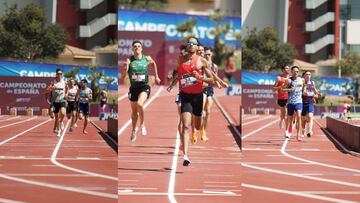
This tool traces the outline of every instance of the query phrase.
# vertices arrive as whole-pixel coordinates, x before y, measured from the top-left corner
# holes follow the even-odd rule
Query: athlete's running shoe
[[[285,139],[289,139],[291,134],[292,133],[290,133],[287,131],[285,131]]]
[[[53,128],[53,133],[57,133],[55,134],[59,133],[59,131],[56,127],[54,130]]]
[[[206,137],[206,132],[203,128],[201,131],[201,140],[205,142],[208,140],[207,135]]]
[[[197,140],[196,132],[192,132],[191,140],[192,144],[194,144],[198,141]]]
[[[188,157],[185,155],[183,157],[184,161],[183,159],[183,166],[187,166],[190,165],[190,161]]]
[[[146,136],[147,135],[147,131],[145,126],[144,125],[140,125],[141,132],[142,136]]]
[[[132,131],[131,136],[130,138],[132,143],[135,142],[136,138],[136,131]]]
[[[70,127],[69,131],[72,132],[73,132],[73,127]]]
[[[77,125],[78,124],[74,123],[74,127],[77,127]]]

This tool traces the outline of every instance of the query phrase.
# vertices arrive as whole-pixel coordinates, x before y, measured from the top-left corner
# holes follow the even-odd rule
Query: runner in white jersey
[[[71,126],[69,130],[71,132],[73,132],[73,129],[76,121],[77,113],[76,115],[77,109],[77,97],[78,87],[75,83],[75,81],[74,79],[70,79],[68,82],[68,88],[69,88],[67,96],[66,95],[67,106],[66,111],[68,120],[69,119],[71,119]]]
[[[53,132],[58,134],[60,129],[63,130],[64,128],[63,120],[65,116],[66,110],[66,105],[65,96],[67,93],[68,88],[65,82],[62,78],[62,70],[57,68],[56,73],[56,79],[49,85],[47,89],[49,94],[50,91],[52,96],[51,101],[53,101],[53,105],[54,109],[53,111],[55,115],[55,120],[54,125]]]
[[[86,79],[82,79],[84,80],[81,80],[81,87],[78,92],[77,96],[79,97],[79,104],[78,112],[79,120],[83,120],[84,118],[84,122],[83,133],[86,134],[87,134],[86,128],[89,120],[90,108],[90,106],[89,101],[92,100],[92,90],[89,88],[87,86],[88,81]]]
[[[288,114],[286,126],[285,137],[290,138],[289,127],[292,128],[292,122],[294,113],[295,113],[297,122],[296,126],[297,130],[297,139],[298,141],[302,141],[300,133],[302,132],[301,117],[301,113],[303,106],[302,96],[304,84],[303,78],[299,77],[299,69],[296,65],[291,68],[292,73],[292,77],[286,80],[285,85],[286,88],[283,89],[283,91],[287,91],[289,92],[287,106],[287,112]]]

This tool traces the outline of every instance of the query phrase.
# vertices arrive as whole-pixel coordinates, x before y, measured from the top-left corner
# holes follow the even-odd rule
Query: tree
[[[164,10],[165,7],[168,1],[166,0],[125,0],[119,0],[119,8],[122,9],[138,9],[145,10],[160,11]]]
[[[213,30],[211,34],[214,35],[214,58],[213,60],[215,64],[217,64],[222,65],[227,58],[234,55],[235,48],[233,47],[226,46],[226,44],[222,37],[228,34],[232,27],[233,26],[229,23],[224,24],[223,22],[222,22],[225,17],[225,15],[221,13],[217,12],[215,12],[209,16],[209,19],[213,21],[215,25]],[[195,36],[193,29],[197,22],[197,20],[192,18],[190,18],[186,21],[185,21],[177,26],[177,31],[186,37]],[[241,37],[240,33],[233,33],[233,35],[239,42],[241,38]]]
[[[0,19],[0,57],[7,57],[15,59],[30,61],[32,60],[50,57],[55,57],[63,51],[65,46],[65,40],[67,39],[67,35],[61,26],[47,23],[42,8],[34,4],[30,4],[19,10],[16,5],[6,9],[5,14]]]
[[[78,74],[79,70],[79,68],[75,67],[73,68],[68,71],[64,73],[64,77],[68,79],[71,79],[69,78],[76,80],[76,75]]]
[[[110,89],[110,85],[116,80],[112,77],[104,77],[104,80],[106,84],[106,90],[109,90]]]
[[[360,74],[360,54],[350,52],[345,55],[343,59],[339,60],[336,65],[337,69],[341,71],[342,75],[346,76],[353,77],[353,79],[350,86],[351,88],[346,92],[349,94],[350,98],[354,100],[355,103],[360,103],[359,97],[359,93],[360,87],[359,89],[360,83],[360,78],[359,80]]]
[[[93,99],[94,101],[98,101],[100,97],[100,93],[101,91],[98,83],[97,83],[100,78],[103,77],[104,74],[102,72],[98,71],[96,66],[91,66],[93,67],[90,67],[91,74],[88,77],[88,78],[90,81],[90,87],[92,90],[93,95]]]
[[[273,28],[268,27],[258,32],[256,29],[248,30],[246,35],[243,41],[242,56],[242,62],[243,67],[247,70],[251,70],[263,72],[270,72],[276,68],[280,67],[284,64],[292,64],[294,58],[296,54],[294,47],[290,44],[286,43],[280,45],[277,33]]]

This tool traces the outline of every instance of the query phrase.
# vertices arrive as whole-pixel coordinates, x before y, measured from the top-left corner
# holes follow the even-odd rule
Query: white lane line
[[[360,195],[360,192],[358,191],[297,191],[299,192],[313,194],[321,194],[336,195],[343,195],[341,194],[348,195]]]
[[[16,117],[12,117],[2,120],[0,120],[0,122],[6,121],[13,120],[20,117],[21,116],[14,116]]]
[[[272,173],[280,174],[284,175],[297,177],[300,178],[309,179],[309,180],[325,182],[342,185],[353,187],[357,187],[360,188],[360,184],[352,183],[343,181],[339,181],[331,179],[322,178],[309,176],[305,175],[297,174],[299,173],[294,173],[283,171],[266,168],[260,167],[255,166],[246,164],[242,164],[242,166],[255,169]]]
[[[242,162],[242,163],[254,165],[311,165],[311,163],[297,162]]]
[[[247,122],[243,123],[242,122],[242,126],[244,126],[257,122],[265,120],[270,118],[273,116],[264,116],[266,117],[262,117],[262,118]]]
[[[37,125],[34,126],[20,133],[5,140],[1,142],[0,141],[0,145],[6,144],[5,143],[10,141],[30,131],[50,121],[52,119],[47,119],[49,120],[46,120]]]
[[[100,192],[83,190],[76,187],[62,186],[49,183],[42,182],[38,181],[28,180],[10,176],[3,174],[0,173],[0,178],[9,179],[7,180],[15,181],[32,185],[36,185],[37,186],[50,188],[60,190],[65,190],[65,191],[81,193],[91,195],[104,197],[108,198],[117,199],[119,195],[106,193]]]
[[[127,192],[123,190],[119,191],[118,190],[118,195],[126,195],[126,196],[130,195],[141,196],[139,195],[148,196],[157,196],[168,195],[168,193],[166,192],[134,192],[130,190],[128,190],[132,192]],[[242,195],[234,194],[230,192],[231,193],[174,193],[174,195],[179,196],[240,196]]]
[[[171,167],[169,183],[168,188],[168,197],[171,203],[177,203],[177,202],[174,195],[175,181],[176,177],[176,173],[179,151],[180,141],[180,137],[179,132],[177,132],[176,137],[175,148],[172,161],[172,165]]]
[[[49,173],[5,173],[5,175],[12,176],[18,176],[35,177],[89,177],[89,175],[79,174],[65,174],[55,173],[57,174]],[[52,164],[51,166],[53,166]]]
[[[236,195],[236,194],[230,191],[214,191],[204,190],[203,193],[208,194],[214,194],[229,195]]]
[[[127,96],[128,98],[128,94],[126,92],[125,94],[118,98],[118,102],[126,98]]]
[[[337,140],[323,125],[315,119],[314,118],[315,123],[316,123],[331,137],[337,144],[339,146],[346,152],[353,155],[358,156],[360,157],[360,153],[353,151],[352,151],[348,149]]]
[[[117,181],[118,178],[116,177],[105,175],[87,171],[82,170],[75,168],[59,163],[56,159],[57,154],[59,150],[63,140],[65,136],[65,134],[70,122],[70,120],[69,120],[66,125],[64,129],[61,134],[60,138],[51,156],[51,162],[57,166],[72,171],[96,177],[112,180]]]
[[[123,191],[126,190],[135,190],[133,189],[138,190],[158,190],[158,188],[145,188],[131,187],[126,188],[120,187],[119,186],[119,190]]]
[[[225,118],[229,123],[238,137],[241,138],[241,135],[237,127],[236,128],[236,124],[225,110],[221,103],[220,103],[216,97],[213,97],[213,99],[215,103],[218,107],[222,113],[225,117]]]
[[[250,133],[246,135],[242,136],[242,140],[243,140],[248,137],[265,128],[266,128],[271,125],[274,124],[274,123],[279,121],[279,119],[278,119],[276,120],[275,120],[262,127],[257,129],[258,130],[253,131]]]
[[[25,120],[20,121],[13,123],[2,126],[0,126],[0,129],[3,128],[10,126],[11,126],[22,123],[32,120],[37,118],[37,116],[35,116],[30,118],[29,118]]]
[[[118,144],[116,140],[113,139],[115,138],[113,138],[107,133],[99,126],[94,122],[91,120],[90,119],[90,123],[94,125],[95,129],[96,128],[109,138],[114,145],[117,146],[118,146]]]
[[[154,96],[147,101],[143,108],[145,109],[156,97],[158,97],[163,88],[163,86],[161,86],[157,91]],[[120,135],[131,123],[131,119],[129,119],[118,132],[118,136],[120,136]]]
[[[242,186],[245,187],[254,189],[267,191],[272,192],[281,193],[289,195],[299,196],[309,198],[326,201],[330,202],[343,203],[355,203],[357,202],[341,199],[328,197],[311,194],[294,191],[287,190],[274,188],[261,186],[243,183]]]
[[[3,203],[24,203],[26,202],[12,200],[8,199],[0,198],[0,202]]]
[[[337,166],[329,164],[322,163],[305,159],[301,158],[291,155],[286,152],[286,148],[289,139],[285,139],[284,143],[283,144],[281,149],[281,153],[290,158],[298,160],[304,162],[309,163],[326,167],[333,168],[341,170],[344,170],[353,172],[360,173],[360,170],[349,168]]]

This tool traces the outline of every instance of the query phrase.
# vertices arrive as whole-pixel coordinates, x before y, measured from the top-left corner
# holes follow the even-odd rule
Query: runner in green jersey
[[[144,115],[144,110],[143,106],[146,99],[149,98],[150,92],[150,86],[148,85],[149,77],[148,73],[149,67],[154,68],[155,74],[155,80],[158,85],[161,81],[158,76],[157,67],[155,62],[150,56],[146,56],[142,54],[142,42],[135,40],[132,44],[132,50],[134,55],[127,59],[125,63],[124,71],[126,72],[129,78],[131,86],[130,86],[128,95],[131,102],[132,116],[132,125],[131,142],[134,142],[136,139],[136,133],[138,128],[136,126],[139,115],[140,119],[140,125],[141,133],[144,137],[147,133],[144,123],[145,116]],[[126,75],[126,74],[122,74],[123,79]]]

